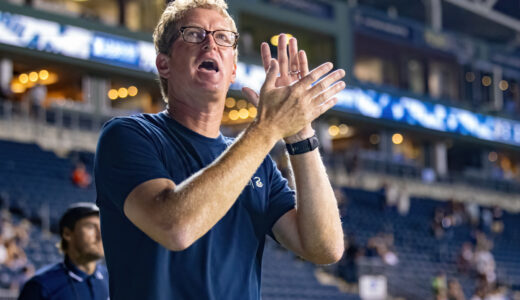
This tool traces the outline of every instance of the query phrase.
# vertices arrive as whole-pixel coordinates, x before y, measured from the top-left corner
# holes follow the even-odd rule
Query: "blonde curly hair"
[[[237,31],[236,24],[227,11],[228,7],[227,3],[223,0],[177,0],[169,3],[165,9],[154,31],[153,36],[154,43],[157,54],[162,53],[162,54],[171,55],[171,47],[174,41],[178,36],[179,24],[183,18],[191,9],[200,8],[212,9],[218,11],[224,18],[228,20],[232,31]],[[163,98],[165,102],[168,102],[168,84],[167,79],[162,77],[159,74],[159,81]],[[238,50],[235,48],[235,64],[238,60]]]

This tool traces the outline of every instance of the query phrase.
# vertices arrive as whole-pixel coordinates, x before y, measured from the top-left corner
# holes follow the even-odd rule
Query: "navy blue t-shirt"
[[[130,221],[123,212],[124,202],[129,193],[138,185],[151,179],[168,178],[179,184],[193,174],[214,161],[234,141],[221,135],[214,139],[203,136],[188,129],[169,117],[165,111],[157,114],[144,114],[128,117],[115,118],[105,125],[99,141],[95,164],[95,177],[97,192],[97,204],[100,208],[102,235],[109,274],[111,300],[148,299],[160,300],[185,299],[260,299],[261,263],[266,233],[272,236],[272,227],[277,220],[295,205],[294,191],[290,189],[269,155],[257,170],[235,203],[227,213],[212,229],[184,251],[171,252],[150,238]]]
[[[99,265],[96,268],[93,274],[89,275],[78,269],[67,257],[63,262],[45,267],[38,271],[23,287],[18,300],[109,300],[107,272],[105,268]]]

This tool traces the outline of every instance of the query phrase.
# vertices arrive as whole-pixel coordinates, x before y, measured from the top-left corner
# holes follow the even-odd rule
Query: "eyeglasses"
[[[236,48],[238,40],[239,34],[235,32],[226,30],[221,30],[209,31],[199,27],[193,27],[182,27],[178,30],[180,31],[184,41],[189,43],[200,44],[205,40],[208,35],[212,35],[217,45]]]

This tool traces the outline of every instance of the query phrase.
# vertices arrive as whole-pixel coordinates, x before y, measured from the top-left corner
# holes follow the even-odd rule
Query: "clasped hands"
[[[337,81],[345,77],[345,71],[341,69],[328,73],[333,69],[333,64],[329,62],[323,64],[309,72],[307,57],[304,50],[298,51],[297,40],[291,37],[288,44],[286,34],[280,34],[278,42],[278,55],[277,59],[272,58],[268,43],[263,42],[261,46],[261,56],[266,74],[266,78],[259,95],[246,86],[242,90],[247,100],[258,107],[257,122],[269,127],[270,132],[278,138],[284,138],[286,143],[294,143],[305,139],[313,135],[314,131],[311,126],[311,122],[335,105],[337,101],[335,95],[346,87],[345,81]],[[289,47],[289,51],[287,51],[287,43]],[[323,76],[320,81],[315,82]]]

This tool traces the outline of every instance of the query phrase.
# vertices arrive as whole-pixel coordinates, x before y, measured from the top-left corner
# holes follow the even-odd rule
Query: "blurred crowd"
[[[0,210],[0,288],[18,291],[28,279],[34,275],[34,266],[30,263],[24,250],[28,246],[30,236],[31,224],[29,220],[23,219],[17,223],[14,222],[10,213],[7,209]]]

